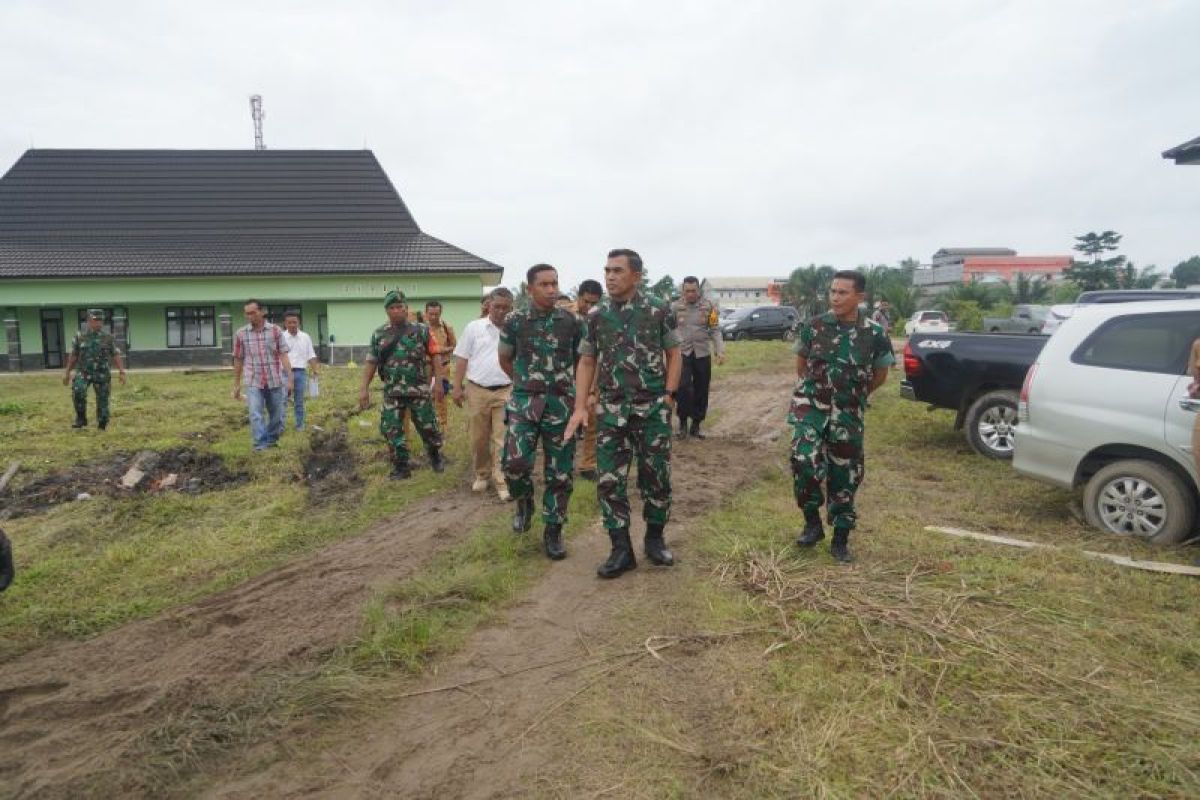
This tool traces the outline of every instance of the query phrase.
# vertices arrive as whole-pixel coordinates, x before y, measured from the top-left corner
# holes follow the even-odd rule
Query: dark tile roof
[[[964,247],[960,248],[953,247],[949,248],[940,248],[933,257],[948,256],[1016,256],[1016,251],[1009,248],[985,247]]]
[[[1200,164],[1200,136],[1165,151],[1162,153],[1162,157],[1166,159],[1174,160],[1177,165],[1196,164]]]
[[[136,276],[288,273],[433,272],[502,272],[499,266],[422,232],[371,151],[29,150],[0,180],[0,277]]]

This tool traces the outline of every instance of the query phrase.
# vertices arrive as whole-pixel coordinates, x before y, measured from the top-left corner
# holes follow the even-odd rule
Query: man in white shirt
[[[505,319],[513,306],[513,295],[507,288],[499,287],[488,294],[487,315],[474,320],[465,326],[454,350],[455,369],[452,399],[459,408],[467,404],[474,471],[473,491],[480,492],[487,490],[489,476],[502,501],[510,499],[500,464],[505,433],[504,409],[511,392],[511,379],[500,367],[498,353],[499,336]]]
[[[318,359],[309,335],[301,330],[299,316],[294,312],[289,312],[285,315],[284,326],[284,337],[288,345],[289,360],[292,367],[293,383],[292,396],[294,408],[295,431],[303,431],[305,427],[305,401],[309,379],[316,380]]]

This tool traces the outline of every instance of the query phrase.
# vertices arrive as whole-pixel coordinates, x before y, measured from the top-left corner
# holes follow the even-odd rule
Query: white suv
[[[1027,376],[1019,401],[1013,467],[1025,475],[1065,487],[1084,486],[1083,508],[1089,523],[1105,531],[1162,544],[1178,543],[1193,535],[1200,482],[1190,442],[1200,401],[1188,399],[1187,388],[1191,380],[1185,373],[1191,345],[1200,335],[1200,301],[1194,299],[1152,302],[1079,306],[1048,341]]]

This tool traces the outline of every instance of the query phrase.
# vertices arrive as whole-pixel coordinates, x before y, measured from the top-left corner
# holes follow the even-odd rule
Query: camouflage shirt
[[[860,313],[854,323],[840,322],[831,311],[811,319],[803,325],[793,349],[796,354],[807,359],[807,371],[796,387],[797,394],[827,402],[835,395],[848,396],[861,404],[868,394],[875,370],[887,368],[895,362],[892,346],[882,327]]]
[[[515,311],[508,316],[500,333],[498,354],[513,359],[513,394],[536,394],[549,393],[569,397],[574,397],[574,370],[577,359],[576,355],[583,335],[583,327],[576,315],[570,311],[558,307],[545,312],[532,307],[527,310]]]
[[[666,350],[679,347],[680,343],[674,315],[665,301],[635,293],[628,302],[620,303],[606,296],[589,312],[585,336],[579,347],[579,355],[597,357],[597,385],[601,399],[610,402],[619,401],[646,402],[658,399],[666,393]]]
[[[86,329],[75,335],[72,346],[72,353],[76,358],[76,364],[80,375],[89,380],[111,380],[111,362],[118,352],[113,335],[102,331],[93,331]]]
[[[431,377],[430,357],[440,353],[437,344],[426,325],[412,321],[399,326],[383,325],[372,334],[367,361],[376,364],[387,395],[401,397],[429,397],[431,393]]]

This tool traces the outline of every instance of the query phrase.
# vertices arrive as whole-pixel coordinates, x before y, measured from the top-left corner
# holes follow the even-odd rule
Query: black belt
[[[468,380],[469,383],[483,389],[490,391],[495,391],[501,389],[510,387],[512,383],[506,383],[493,386],[485,386],[474,381]]]

